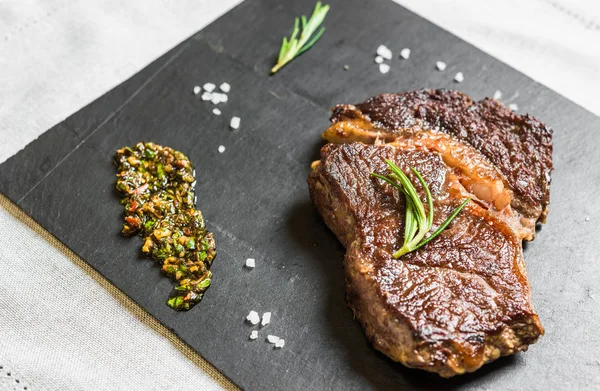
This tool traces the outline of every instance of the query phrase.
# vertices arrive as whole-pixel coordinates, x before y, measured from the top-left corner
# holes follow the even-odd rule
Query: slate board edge
[[[69,253],[66,257],[70,258],[75,257],[79,262],[83,262],[94,271],[92,277],[103,289],[105,285],[109,285],[125,298],[132,305],[136,307],[138,311],[145,313],[162,327],[173,335],[179,343],[186,346],[189,350],[193,352],[202,359],[205,365],[210,366],[213,370],[217,372],[231,384],[224,384],[223,379],[219,379],[207,372],[207,375],[226,389],[231,389],[232,384],[239,389],[243,388],[196,351],[192,346],[179,336],[177,332],[163,323],[139,303],[133,299],[117,285],[113,281],[106,277],[91,264],[81,257],[73,250],[62,241],[49,231],[44,228],[43,225],[31,216],[10,199],[0,192],[0,197],[4,198],[9,203],[37,225],[37,229],[43,230],[66,248]],[[14,217],[19,218],[12,211],[8,210],[6,211]],[[146,324],[149,328],[154,326],[148,325],[148,321],[140,320],[140,322]],[[81,267],[83,273],[88,274],[90,273]],[[123,307],[129,312],[133,311],[129,308]],[[134,317],[140,318],[137,313]],[[176,345],[175,347],[181,351]],[[185,352],[181,352],[185,355]],[[75,262],[78,267],[79,265]]]

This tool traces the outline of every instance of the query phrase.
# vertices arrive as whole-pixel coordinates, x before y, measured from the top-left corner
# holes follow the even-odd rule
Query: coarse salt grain
[[[208,92],[204,92],[201,97],[203,101],[209,101],[213,99],[212,93]]]
[[[385,74],[389,72],[390,68],[391,67],[387,64],[379,64],[379,71],[383,74]]]
[[[260,318],[259,314],[255,311],[252,310],[245,319],[254,325],[258,324],[260,322]]]
[[[351,68],[350,67],[349,65],[344,65],[343,69],[347,71]]]
[[[214,105],[219,104],[221,102],[220,97],[218,94],[219,93],[213,93],[211,101]]]
[[[464,76],[462,72],[458,72],[455,76],[454,80],[459,83],[462,83],[464,80]]]
[[[493,97],[496,101],[497,100],[501,99],[502,95],[502,94],[500,90],[498,90],[494,93]]]
[[[441,61],[437,61],[436,64],[436,68],[440,71],[445,71],[447,64]]]
[[[411,50],[409,48],[405,48],[400,52],[400,56],[404,59],[408,59],[410,56]]]
[[[267,341],[274,344],[278,342],[280,339],[279,337],[272,335],[268,335],[267,337]]]
[[[258,331],[254,330],[251,333],[249,338],[252,340],[256,340],[258,337]]]
[[[194,94],[197,95],[201,92],[201,87],[197,86],[196,85],[193,89]]]
[[[233,129],[238,129],[240,126],[241,120],[239,117],[235,116],[233,118],[232,116],[230,123],[230,127]]]
[[[285,340],[283,339],[279,339],[275,344],[275,348],[283,348],[285,344]]]
[[[255,267],[255,259],[251,258],[248,258],[246,261],[245,265],[247,268],[251,268],[251,269]]]
[[[518,105],[514,103],[512,103],[508,105],[509,109],[513,111],[517,111],[518,109]]]
[[[213,98],[213,102],[214,104],[223,103],[227,101],[228,99],[226,94],[225,93],[213,92],[212,94]]]
[[[376,53],[380,56],[384,58],[384,59],[391,60],[393,56],[392,52],[389,48],[384,45],[380,45],[377,49]]]
[[[220,145],[218,148],[218,152],[220,153],[224,153],[226,148],[224,147],[226,146]]]
[[[215,88],[216,87],[215,84],[211,83],[206,83],[203,85],[203,89],[208,92],[212,92]]]
[[[587,215],[585,219],[586,223],[588,221],[590,221],[590,217],[588,216]]]
[[[212,110],[213,114],[217,115],[221,115],[221,110],[217,108],[215,108]]]
[[[375,63],[379,64],[383,63],[384,60],[383,57],[379,56],[376,56],[374,60],[375,62]]]
[[[225,82],[221,84],[219,88],[220,88],[220,90],[226,93],[228,93],[229,92],[231,87],[228,83]]]
[[[265,312],[263,315],[261,323],[262,326],[265,326],[270,323],[271,317],[271,312]]]

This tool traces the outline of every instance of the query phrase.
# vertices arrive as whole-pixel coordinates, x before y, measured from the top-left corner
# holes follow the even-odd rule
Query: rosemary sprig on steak
[[[284,36],[278,57],[277,63],[271,70],[272,75],[295,58],[310,48],[318,41],[325,31],[325,27],[318,28],[323,22],[329,9],[329,5],[323,5],[318,0],[311,16],[308,20],[303,14],[300,18],[296,17],[292,33],[289,39]],[[300,34],[300,23],[302,32]],[[300,35],[298,39],[299,32]]]
[[[426,193],[428,206],[428,213],[426,213],[424,206],[414,186],[406,174],[390,160],[386,159],[390,172],[388,176],[372,173],[370,175],[385,181],[399,190],[406,198],[406,208],[404,238],[403,246],[392,255],[396,259],[425,245],[439,235],[461,211],[471,199],[470,197],[461,203],[438,228],[438,229],[429,236],[424,239],[425,235],[430,231],[433,223],[433,202],[431,193],[425,181],[419,171],[411,167],[412,172],[415,174]]]
[[[124,206],[125,221],[122,231],[123,236],[131,236],[139,233],[145,239],[141,251],[161,264],[162,271],[178,282],[166,303],[175,310],[188,310],[201,300],[204,293],[210,285],[212,275],[209,269],[215,254],[215,244],[212,234],[206,230],[201,212],[195,208],[194,186],[195,182],[193,168],[189,159],[181,152],[152,143],[137,143],[133,148],[125,147],[118,150],[115,156],[115,162],[118,168],[116,189],[123,195],[121,202]]]

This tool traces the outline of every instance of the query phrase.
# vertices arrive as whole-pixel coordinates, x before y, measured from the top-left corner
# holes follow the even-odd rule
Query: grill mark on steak
[[[314,165],[308,181],[312,199],[327,224],[347,249],[344,262],[346,274],[348,302],[374,346],[390,357],[407,365],[449,376],[475,370],[485,363],[504,355],[527,349],[527,345],[534,342],[544,332],[530,300],[530,289],[523,263],[520,241],[505,221],[476,203],[470,203],[435,241],[397,260],[392,258],[393,251],[401,246],[405,210],[404,197],[387,184],[371,177],[370,172],[387,173],[386,159],[391,159],[410,176],[424,202],[424,191],[408,169],[412,166],[419,170],[430,188],[434,199],[434,231],[468,194],[461,184],[460,175],[444,162],[439,152],[432,151],[415,142],[408,150],[399,145],[376,146],[354,143],[341,145],[328,144],[322,148],[320,162]]]
[[[439,90],[421,90],[398,94],[382,94],[356,105],[338,105],[333,110],[331,127],[323,133],[323,138],[334,143],[358,141],[373,143],[378,137],[387,142],[412,136],[422,131],[439,132],[447,134],[479,151],[501,174],[514,194],[511,206],[524,216],[543,223],[548,212],[552,146],[552,131],[536,119],[528,115],[519,116],[497,101],[488,98],[474,103],[468,96],[457,91]]]

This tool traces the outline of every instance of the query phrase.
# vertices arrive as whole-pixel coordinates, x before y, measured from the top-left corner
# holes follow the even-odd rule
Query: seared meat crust
[[[550,173],[552,169],[552,131],[534,117],[517,115],[498,101],[487,98],[478,102],[472,101],[470,97],[458,91],[440,90],[421,90],[397,94],[381,94],[356,105],[339,105],[334,108],[331,120],[333,124],[323,135],[326,140],[335,143],[353,141],[373,142],[378,136],[387,142],[411,136],[421,131],[440,132],[451,136],[460,142],[471,146],[494,165],[514,194],[512,207],[525,216],[543,223],[547,214],[549,201]]]
[[[446,166],[438,153],[422,150],[405,151],[394,146],[379,146],[354,143],[341,145],[328,144],[322,150],[320,163],[316,165],[308,180],[313,201],[328,225],[348,250],[344,259],[349,304],[375,347],[392,358],[410,367],[420,368],[447,376],[473,371],[485,363],[502,356],[524,350],[544,332],[531,303],[529,286],[523,262],[520,242],[506,223],[476,203],[470,203],[447,230],[430,244],[397,260],[391,256],[401,245],[405,210],[404,199],[388,185],[370,176],[370,172],[387,173],[386,159],[390,159],[406,172],[413,166],[421,172],[433,194],[435,215],[433,230],[468,196],[457,177]],[[424,190],[417,187],[424,201]]]
[[[543,328],[533,308],[522,252],[522,239],[533,240],[536,222],[544,222],[548,207],[552,147],[550,130],[532,117],[516,115],[498,102],[488,99],[476,103],[459,92],[423,90],[401,94],[383,94],[356,105],[338,105],[333,109],[332,124],[322,135],[329,143],[321,149],[321,159],[313,164],[308,180],[311,198],[328,226],[347,249],[344,261],[348,303],[374,346],[394,360],[447,377],[473,371],[496,358],[525,350],[543,334]],[[414,167],[422,174],[434,197],[434,231],[467,196],[473,199],[445,231],[428,245],[394,260],[391,254],[403,244],[405,198],[386,183],[371,176],[372,171],[386,176],[388,169],[385,159],[393,160],[411,179],[425,204],[425,193],[409,168]]]

